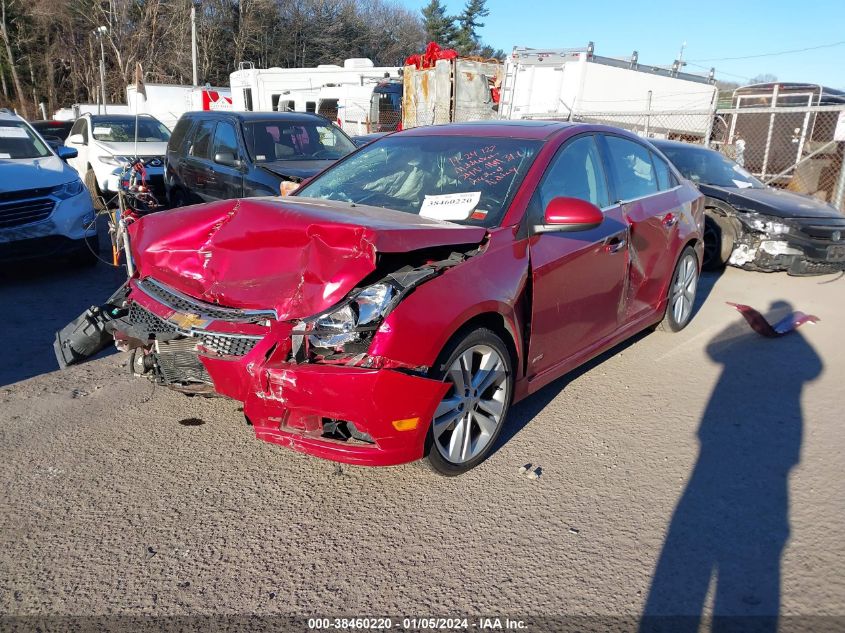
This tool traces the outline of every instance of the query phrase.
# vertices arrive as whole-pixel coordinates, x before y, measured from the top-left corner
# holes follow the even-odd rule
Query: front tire
[[[431,378],[443,381],[451,385],[436,411],[430,425],[426,441],[426,462],[436,473],[447,476],[455,476],[470,470],[489,456],[504,425],[513,395],[513,373],[511,357],[505,344],[497,334],[484,327],[455,338],[444,350],[429,374]]]
[[[727,263],[734,248],[736,238],[734,229],[729,220],[721,216],[706,214],[704,226],[704,255],[702,267],[704,271],[715,271],[722,270]]]
[[[675,268],[669,288],[667,308],[663,320],[658,327],[662,330],[672,332],[677,332],[683,329],[690,321],[693,313],[698,283],[700,276],[697,256],[692,246],[687,246],[682,252]]]
[[[95,172],[90,168],[85,172],[84,182],[89,192],[95,210],[100,211],[107,209],[98,186]]]

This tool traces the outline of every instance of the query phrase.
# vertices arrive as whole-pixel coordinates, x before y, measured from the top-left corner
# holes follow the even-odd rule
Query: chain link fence
[[[569,120],[605,124],[623,128],[647,138],[676,140],[699,144],[717,150],[738,163],[768,185],[811,196],[831,204],[845,213],[845,105],[838,106],[730,108],[701,111],[677,111],[601,112],[579,111],[572,114]],[[549,118],[538,113],[525,118]]]

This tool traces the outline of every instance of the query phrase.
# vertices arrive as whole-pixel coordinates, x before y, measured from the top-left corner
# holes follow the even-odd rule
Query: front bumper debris
[[[252,425],[258,438],[319,457],[354,464],[386,466],[413,461],[422,458],[429,422],[449,387],[445,383],[391,369],[367,369],[341,366],[301,365],[286,363],[270,363],[255,372],[255,383],[244,403],[244,414]]]
[[[270,319],[260,311],[242,311],[201,303],[161,286],[154,286],[132,279],[102,306],[91,308],[57,334],[55,347],[57,359],[62,368],[93,356],[113,341],[119,350],[131,352],[131,369],[137,375],[145,375],[155,382],[188,393],[219,394],[244,402],[244,415],[260,439],[325,459],[364,465],[394,465],[422,458],[429,424],[449,385],[423,376],[420,372],[391,361],[377,368],[313,362],[297,362],[292,352],[292,324]]]
[[[834,273],[845,270],[845,240],[831,238],[837,227],[810,227],[797,226],[790,228],[788,232],[766,232],[754,229],[746,225],[740,233],[728,263],[734,266],[753,271],[772,272],[786,271],[789,275],[802,276]],[[815,229],[816,235],[807,234]]]

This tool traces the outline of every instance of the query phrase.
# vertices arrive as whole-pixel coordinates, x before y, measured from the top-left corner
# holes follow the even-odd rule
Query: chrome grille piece
[[[150,297],[175,310],[197,314],[204,318],[232,321],[254,321],[264,318],[276,318],[275,312],[271,310],[244,310],[219,306],[198,300],[172,289],[153,279],[148,277],[137,282],[137,287]]]
[[[154,337],[158,334],[176,334],[187,338],[167,341],[172,344],[184,341],[196,356],[196,347],[199,342],[209,351],[222,355],[235,356],[244,356],[252,350],[262,337],[256,336],[198,331],[190,331],[182,329],[174,324],[159,317],[132,301],[129,310],[129,321],[134,326],[143,327],[149,335]]]
[[[22,200],[18,200],[10,202],[0,202],[0,228],[9,228],[33,223],[42,221],[48,218],[54,210],[55,205],[55,201],[49,198],[37,198],[39,199]]]

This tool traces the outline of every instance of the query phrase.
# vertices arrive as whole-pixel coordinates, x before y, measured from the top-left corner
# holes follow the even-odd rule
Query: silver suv
[[[97,237],[95,223],[95,214],[90,197],[78,175],[65,161],[76,156],[76,150],[66,147],[52,148],[27,122],[10,111],[0,109],[0,259],[9,261],[66,255],[81,263],[92,264],[97,261]]]

